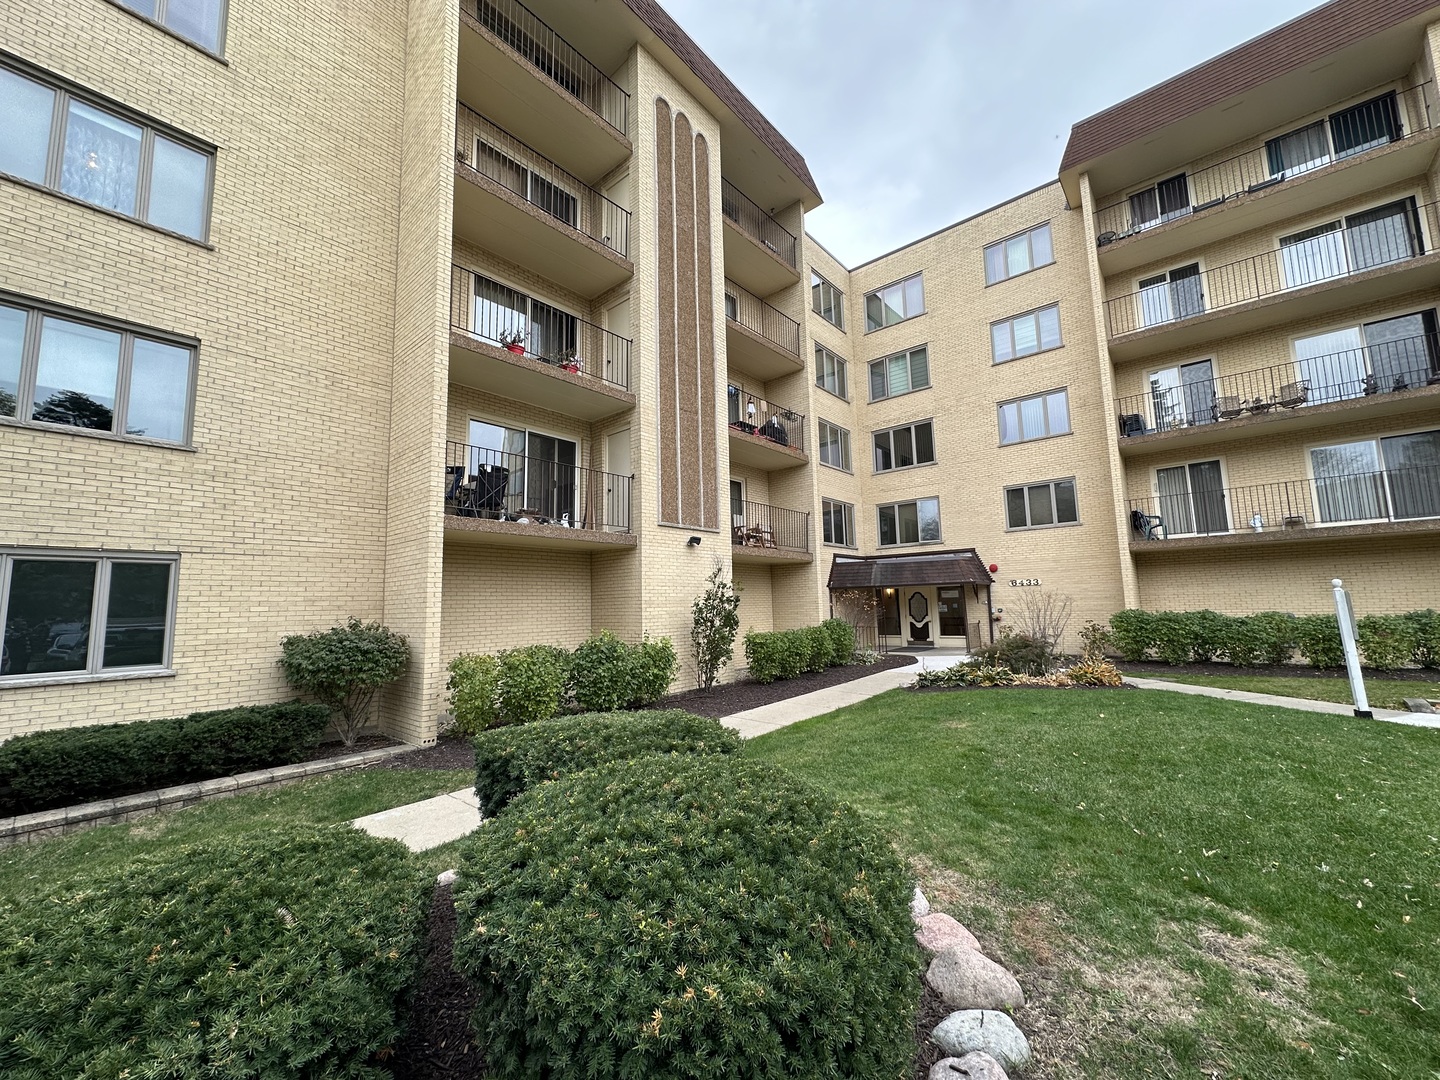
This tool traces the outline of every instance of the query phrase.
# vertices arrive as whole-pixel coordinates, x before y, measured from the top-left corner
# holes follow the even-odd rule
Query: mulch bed
[[[918,657],[911,654],[889,654],[872,664],[839,666],[824,671],[803,674],[797,678],[762,684],[746,680],[675,694],[662,700],[655,708],[679,708],[700,716],[721,718],[753,708],[774,703],[817,690],[839,685],[888,670],[913,665]]]
[[[1319,669],[1305,665],[1264,665],[1252,667],[1241,667],[1225,663],[1194,663],[1179,665],[1169,665],[1155,661],[1119,662],[1122,673],[1142,677],[1174,675],[1299,678],[1345,678],[1345,669]],[[1367,679],[1382,680],[1435,682],[1440,675],[1436,669],[1405,669],[1390,671],[1362,668],[1363,676]]]

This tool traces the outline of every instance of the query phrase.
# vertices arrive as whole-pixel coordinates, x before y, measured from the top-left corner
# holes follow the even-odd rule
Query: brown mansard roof
[[[818,188],[803,157],[775,128],[655,0],[622,0],[625,4],[736,116],[809,190],[819,197]]]
[[[993,579],[973,548],[920,555],[880,556],[868,558],[834,555],[828,583],[828,589],[872,588],[917,585],[950,585],[961,584],[990,585]]]
[[[1209,108],[1220,102],[1311,63],[1341,47],[1395,26],[1437,6],[1434,0],[1335,0],[1074,125],[1060,167],[1061,173],[1107,154],[1153,130]],[[1203,17],[1203,9],[1195,9],[1190,17]]]

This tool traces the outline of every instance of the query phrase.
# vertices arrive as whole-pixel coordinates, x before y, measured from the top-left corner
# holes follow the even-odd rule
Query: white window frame
[[[1007,532],[1029,531],[1045,529],[1074,527],[1080,524],[1077,477],[1071,476],[1044,481],[1007,485],[1002,489],[1002,508]],[[1049,523],[1030,524],[1029,490],[1037,487],[1048,487],[1050,492],[1050,502],[1053,521]],[[1073,521],[1058,521],[1058,507],[1055,490],[1058,485],[1067,484],[1071,485],[1076,517]],[[1009,493],[1016,490],[1025,492],[1026,525],[1013,525],[1010,520],[1008,500]]]
[[[1068,387],[1058,387],[1043,392],[1005,400],[997,403],[997,434],[1000,439],[998,445],[1003,446],[1021,445],[1026,443],[1073,434],[1073,415],[1068,398]],[[1008,441],[1003,440],[1003,427],[1000,421],[1000,412],[1005,406],[1012,405],[1020,406],[1027,402],[1037,400],[1042,401],[1042,413],[1045,418],[1046,433],[1027,436],[1022,433],[1019,438]],[[1066,408],[1067,429],[1063,431],[1050,431],[1049,407],[1047,399],[1056,394],[1064,395]],[[1023,417],[1023,412],[1017,411],[1017,422]]]
[[[940,499],[938,495],[921,497],[876,505],[876,548],[910,547],[943,543],[943,518],[940,508]],[[885,544],[881,538],[880,516],[883,511],[891,509],[895,513],[897,525],[897,537],[899,530],[899,507],[912,504],[916,507],[917,525],[917,536],[920,532],[919,519],[919,504],[923,502],[934,502],[939,535],[933,539],[918,539],[914,541],[897,540],[894,544]]]
[[[102,317],[0,291],[0,305],[20,309],[26,313],[26,326],[23,338],[15,417],[0,416],[0,424],[14,424],[46,431],[141,443],[155,446],[188,448],[192,446],[199,345],[197,341],[124,322]],[[110,431],[31,419],[29,415],[33,409],[41,341],[41,323],[48,317],[121,335],[113,414],[114,430]],[[126,433],[133,366],[134,345],[137,339],[188,350],[190,354],[185,412],[182,419],[183,437],[178,441]]]
[[[812,268],[811,275],[812,311],[822,319],[844,333],[844,293]],[[835,317],[831,318],[822,311],[822,306],[819,298],[827,289],[832,294],[830,307]]]
[[[872,457],[872,474],[884,474],[933,466],[938,463],[938,449],[936,445],[933,417],[872,431],[871,435]],[[929,461],[919,461],[916,450],[916,463],[909,465],[894,465],[883,469],[879,467],[875,440],[881,436],[891,436],[891,455],[893,459],[893,437],[895,432],[906,430],[911,432],[912,451],[917,445],[915,430],[922,426],[930,426],[931,451],[934,455]]]
[[[821,464],[847,473],[852,472],[851,438],[849,429],[819,417],[817,431],[817,453]],[[844,464],[827,461],[828,449],[832,442],[837,445]],[[835,440],[827,439],[826,434],[827,427],[835,433]]]
[[[1054,263],[1054,237],[1050,220],[1038,225],[1007,236],[984,246],[982,256],[985,273],[986,287],[1019,277]],[[1009,272],[1008,245],[1012,242],[1023,237],[1026,241],[1027,258],[1030,266],[1026,269],[1013,273]],[[1036,263],[1034,255],[1034,236],[1042,231],[1050,234],[1050,259],[1041,263]],[[1001,276],[992,278],[990,274],[990,251],[1000,250],[1005,272]]]
[[[822,543],[832,546],[851,548],[858,548],[858,541],[855,526],[855,505],[835,499],[822,498]],[[842,523],[846,535],[844,540],[833,539],[833,528],[831,538],[824,538],[828,513],[831,522],[836,512],[841,513]]]
[[[924,296],[923,270],[887,284],[864,294],[863,306],[866,322],[866,333],[872,333],[908,321],[925,314],[928,310]],[[876,298],[893,289],[898,290],[903,310],[900,318],[892,322],[882,322],[878,325],[871,325],[869,311],[871,298]],[[920,305],[918,310],[910,312],[908,302],[908,287],[911,282],[919,282]],[[885,304],[882,298],[881,303],[882,316],[885,309]]]
[[[176,625],[180,555],[159,553],[15,548],[0,549],[0,639],[7,624],[14,561],[40,561],[96,563],[94,592],[92,596],[87,648],[87,663],[84,671],[62,671],[0,676],[0,696],[7,688],[77,682],[104,681],[174,675],[174,641]],[[163,659],[162,664],[108,669],[102,667],[104,646],[111,574],[113,563],[161,564],[170,566]]]
[[[815,386],[845,402],[850,400],[848,389],[848,361],[816,341],[815,346]],[[825,371],[829,361],[830,375],[838,387],[838,391],[826,385],[827,375]]]
[[[41,180],[13,177],[15,181],[47,191],[64,199],[192,243],[208,246],[214,195],[216,164],[216,148],[190,135],[160,123],[126,106],[64,80],[48,72],[7,56],[0,59],[0,67],[14,75],[45,87],[54,93],[44,176]],[[137,165],[135,212],[129,213],[100,205],[63,191],[61,181],[70,104],[74,101],[114,116],[141,129],[141,143]],[[207,163],[201,235],[191,236],[147,220],[153,177],[155,140],[158,136],[206,157]]]

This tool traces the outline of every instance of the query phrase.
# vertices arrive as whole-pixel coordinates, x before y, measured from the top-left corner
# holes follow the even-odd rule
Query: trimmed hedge
[[[1152,652],[1159,661],[1176,665],[1225,659],[1238,666],[1286,663],[1297,642],[1296,616],[1278,612],[1263,612],[1247,616],[1227,616],[1208,610],[1193,612],[1145,612],[1134,608],[1115,613],[1110,620],[1113,640],[1123,659],[1134,662],[1146,659]]]
[[[105,799],[300,761],[317,745],[331,716],[328,706],[293,702],[198,713],[186,717],[41,731],[18,736],[0,745],[0,814],[28,813],[99,799]]]
[[[912,883],[888,840],[858,813],[774,766],[729,756],[680,760],[651,757],[589,769],[530,789],[472,840],[459,865],[455,967],[478,991],[472,1024],[497,1077],[583,1075],[594,1080],[646,1077],[764,1080],[805,1076],[898,1078],[913,1069],[915,988],[920,962],[908,909]]]
[[[1126,609],[1113,614],[1109,620],[1114,642],[1124,660],[1131,662],[1143,661],[1155,644],[1154,617],[1151,613],[1138,609]]]
[[[1414,623],[1402,615],[1370,615],[1358,619],[1356,624],[1357,642],[1367,666],[1382,670],[1395,670],[1411,663],[1420,644]]]
[[[499,812],[512,798],[537,783],[603,763],[653,754],[734,754],[741,748],[739,736],[714,719],[695,716],[680,710],[621,713],[591,713],[485,732],[474,738],[477,798],[488,816]]]
[[[854,660],[856,648],[856,628],[847,619],[831,618],[822,622],[819,627],[827,633],[830,645],[830,665],[835,666],[848,665]]]
[[[399,1038],[399,1008],[417,976],[432,880],[408,861],[401,845],[347,828],[291,828],[168,849],[101,878],[78,875],[42,895],[0,900],[0,1072],[9,1080],[52,1080],[56,1077],[360,1078],[385,1080],[391,1073],[373,1062]]]
[[[1332,615],[1308,615],[1297,618],[1295,627],[1297,651],[1313,666],[1319,668],[1337,668],[1343,666],[1345,662],[1343,647],[1337,617]]]
[[[757,682],[766,683],[793,678],[807,671],[822,671],[829,667],[847,664],[854,660],[855,632],[853,626],[841,619],[830,619],[816,626],[772,632],[749,631],[744,637],[744,649],[750,677]]]

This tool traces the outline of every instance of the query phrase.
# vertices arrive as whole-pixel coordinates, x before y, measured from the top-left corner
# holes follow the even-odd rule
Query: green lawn
[[[1440,732],[1151,691],[969,691],[949,694],[896,691],[748,743],[745,753],[780,763],[832,790],[883,824],[914,864],[936,903],[970,925],[991,953],[1014,967],[1031,1000],[1016,1018],[1032,1037],[1038,1061],[1028,1078],[1367,1078],[1440,1079]]]
[[[1353,696],[1346,676],[1286,677],[1170,674],[1148,675],[1142,671],[1133,671],[1126,674],[1221,688],[1351,704]],[[1409,681],[1365,679],[1365,687],[1370,706],[1404,710],[1403,697],[1440,698],[1440,684],[1435,681]]]
[[[226,836],[288,822],[337,823],[459,789],[475,781],[471,771],[399,770],[373,769],[333,774],[262,792],[213,801],[190,808],[158,814],[127,824],[107,826],[39,843],[0,848],[0,896],[44,890],[49,883],[79,871],[103,873],[107,868],[122,865],[136,855],[183,843]],[[439,872],[453,866],[451,845],[410,856]]]

